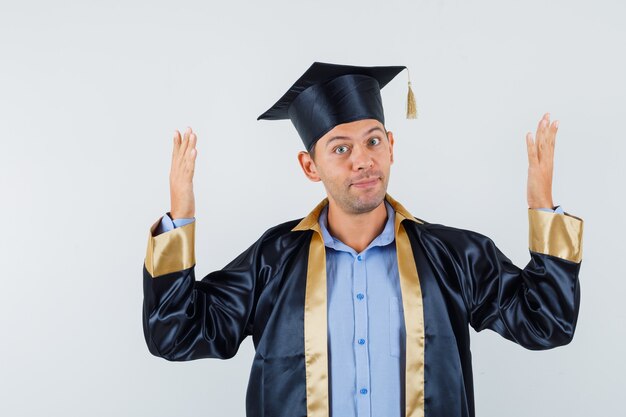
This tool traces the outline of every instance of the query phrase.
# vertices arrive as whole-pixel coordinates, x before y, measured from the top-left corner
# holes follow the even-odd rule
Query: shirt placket
[[[356,363],[356,393],[357,415],[360,417],[370,417],[371,402],[369,350],[368,317],[367,281],[366,264],[365,256],[362,254],[357,254],[354,258],[353,300],[355,316],[354,327],[354,333],[355,337],[354,344]]]

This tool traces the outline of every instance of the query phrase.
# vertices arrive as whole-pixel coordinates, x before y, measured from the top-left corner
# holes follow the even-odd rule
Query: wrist
[[[537,202],[533,201],[534,202],[529,202],[529,208],[533,209],[542,208],[547,208],[554,209],[555,207],[552,199],[548,200],[546,200],[548,199]]]
[[[173,220],[185,218],[185,219],[189,219],[194,218],[195,214],[193,211],[181,211],[173,210],[168,213],[171,219]]]

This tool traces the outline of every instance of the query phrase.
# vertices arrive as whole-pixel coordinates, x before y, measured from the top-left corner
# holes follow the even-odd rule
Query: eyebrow
[[[377,130],[381,132],[381,133],[385,133],[379,126],[375,126],[367,131],[363,136],[367,136],[371,134],[373,132]],[[327,141],[326,146],[327,147],[332,141],[336,140],[345,139],[349,139],[349,137],[345,136],[334,136]]]

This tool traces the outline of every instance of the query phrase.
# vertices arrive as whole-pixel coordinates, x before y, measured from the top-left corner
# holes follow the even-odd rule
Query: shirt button
[[[362,261],[362,256],[360,255],[358,255],[357,258],[358,261]]]
[[[367,394],[368,390],[366,388],[362,388],[360,391],[360,393],[364,395]]]
[[[361,345],[365,344],[365,339],[360,339],[359,338],[358,343]]]
[[[358,293],[356,297],[357,297],[357,299],[361,300],[365,297],[364,296],[362,293]]]

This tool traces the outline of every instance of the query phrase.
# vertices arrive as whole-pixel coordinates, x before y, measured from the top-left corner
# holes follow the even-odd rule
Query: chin
[[[357,213],[365,213],[373,210],[379,206],[383,201],[387,191],[383,188],[379,190],[372,190],[366,193],[356,196],[349,201],[348,204],[350,207],[350,211]]]

